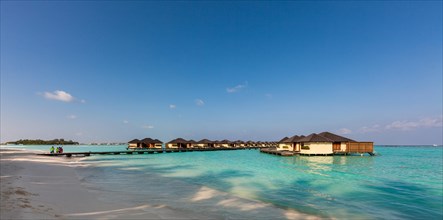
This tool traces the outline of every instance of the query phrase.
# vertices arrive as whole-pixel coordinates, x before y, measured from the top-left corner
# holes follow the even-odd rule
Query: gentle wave
[[[375,150],[382,155],[374,157],[366,156],[282,157],[260,153],[256,150],[173,153],[168,154],[100,155],[83,158],[82,162],[91,166],[78,168],[78,173],[84,184],[94,190],[102,191],[105,199],[140,204],[148,201],[152,203],[189,211],[212,212],[215,218],[244,218],[259,213],[263,216],[284,219],[294,215],[285,212],[289,210],[327,218],[392,219],[443,219],[443,147],[407,146],[386,147],[376,146]],[[268,212],[263,213],[254,207],[261,207]]]

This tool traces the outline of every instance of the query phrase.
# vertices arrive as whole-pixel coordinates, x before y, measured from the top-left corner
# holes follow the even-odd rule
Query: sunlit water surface
[[[80,178],[90,187],[105,192],[103,199],[110,199],[118,201],[140,203],[146,200],[159,204],[166,204],[183,210],[214,209],[221,208],[214,204],[192,203],[192,199],[203,186],[248,200],[256,200],[281,208],[294,210],[323,217],[341,218],[386,219],[443,219],[443,148],[426,146],[400,146],[392,147],[376,146],[375,149],[381,156],[372,157],[368,156],[305,156],[283,157],[260,153],[258,150],[248,150],[125,155],[101,155],[86,157],[81,161],[92,165],[86,168],[82,167],[77,168]],[[125,150],[125,146],[64,146],[65,152],[104,151]],[[20,148],[48,151],[49,146],[14,146]],[[237,216],[224,216],[228,218]]]

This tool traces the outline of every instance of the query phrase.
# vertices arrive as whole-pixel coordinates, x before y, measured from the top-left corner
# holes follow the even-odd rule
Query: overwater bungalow
[[[245,147],[245,142],[241,141],[242,140],[238,140],[233,142],[232,142],[234,147]]]
[[[317,134],[313,133],[305,137],[303,136],[294,136],[280,141],[279,145],[278,150],[287,150],[302,154],[303,155],[330,155],[335,154],[364,153],[368,153],[372,155],[373,151],[373,142],[358,142],[354,140],[341,136],[328,132],[324,132]]]
[[[299,143],[301,143],[300,148],[300,154],[322,154],[326,155],[329,154],[333,154],[333,143],[334,142],[329,139],[318,134],[313,133],[311,134],[298,140]]]
[[[188,141],[182,138],[177,138],[173,140],[172,140],[168,142],[167,142],[165,147],[168,148],[189,148],[191,147],[191,143]]]
[[[199,141],[198,141],[196,145],[194,146],[197,146],[199,148],[210,148],[214,147],[214,145],[213,141],[211,141],[207,139],[203,139]]]
[[[145,138],[141,140],[135,139],[128,142],[128,149],[139,149],[156,148],[160,148],[161,150],[163,142],[157,139]]]
[[[231,144],[231,146],[236,147],[240,147],[240,144],[236,141],[232,141]]]
[[[130,149],[134,149],[141,148],[141,141],[137,139],[134,139],[128,142],[128,147],[126,148]]]
[[[145,138],[140,141],[141,143],[141,148],[152,148],[161,149],[163,144],[163,142],[157,139]]]
[[[279,143],[276,149],[281,151],[283,150],[290,151],[294,151],[299,152],[300,143],[298,141],[299,139],[304,137],[303,135],[301,136],[295,135],[289,138],[286,137],[282,139]]]
[[[245,143],[245,147],[253,147],[257,144],[256,143],[250,140]]]
[[[313,133],[305,137],[304,135],[299,136],[295,135],[289,138],[286,137],[279,141],[278,145],[277,150],[282,151],[292,151],[304,155],[326,155],[339,154],[368,153],[373,156],[374,146],[374,142],[360,142],[338,135],[334,134],[330,132],[323,132],[318,134]]]
[[[267,146],[267,142],[261,141],[257,144],[257,146],[262,148]]]
[[[160,149],[163,148],[163,142],[157,139],[154,139],[153,144],[154,144],[154,148]]]
[[[218,148],[222,147],[222,145],[221,141],[215,140],[216,141],[212,141],[212,142],[214,148]]]
[[[261,147],[262,143],[261,141],[258,141],[254,143],[254,147]]]
[[[189,148],[195,148],[197,144],[197,141],[191,139],[191,140],[188,141],[189,145]]]
[[[290,138],[287,137],[285,137],[281,139],[278,143],[277,150],[289,150],[290,146],[291,145],[285,142],[285,141]]]
[[[233,147],[233,146],[232,142],[226,139],[221,141],[220,142],[222,147],[229,148]]]

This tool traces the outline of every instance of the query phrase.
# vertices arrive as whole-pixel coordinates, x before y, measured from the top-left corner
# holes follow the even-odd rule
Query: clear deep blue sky
[[[1,1],[1,142],[27,138],[63,138],[86,142],[124,142],[134,138],[154,137],[166,141],[176,137],[200,139],[278,140],[285,136],[329,131],[362,141],[374,141],[378,144],[442,144],[442,1],[384,1],[254,2],[57,1]]]

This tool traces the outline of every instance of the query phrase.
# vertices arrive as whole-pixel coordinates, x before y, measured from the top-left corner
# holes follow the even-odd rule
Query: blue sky
[[[294,2],[221,2],[90,1],[1,1],[1,142],[27,138],[63,138],[86,142],[125,142],[134,138],[152,137],[167,141],[177,137],[190,139],[277,140],[290,135],[329,131],[362,141],[373,141],[377,144],[442,144],[442,2],[438,1]]]

